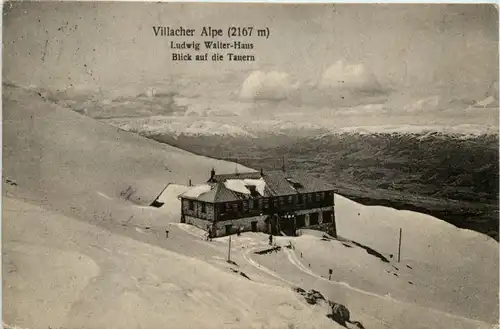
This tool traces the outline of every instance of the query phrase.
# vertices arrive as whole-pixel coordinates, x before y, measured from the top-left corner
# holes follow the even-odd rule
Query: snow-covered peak
[[[175,117],[168,117],[156,116],[147,118],[133,119],[113,119],[107,120],[107,123],[125,130],[137,132],[147,135],[167,135],[177,137],[181,135],[194,136],[217,136],[240,137],[253,138],[255,136],[239,126],[227,123],[208,120],[193,120],[193,118]]]
[[[466,124],[449,126],[439,125],[395,125],[373,126],[356,126],[340,128],[336,132],[341,134],[345,133],[350,134],[354,133],[363,135],[372,134],[398,134],[402,135],[407,134],[419,135],[432,134],[455,135],[470,136],[472,137],[481,135],[498,133],[498,129],[494,126],[489,126]]]

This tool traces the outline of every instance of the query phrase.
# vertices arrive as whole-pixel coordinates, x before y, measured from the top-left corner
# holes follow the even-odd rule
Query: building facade
[[[263,232],[275,235],[283,234],[290,235],[295,235],[297,230],[301,228],[313,227],[319,225],[328,226],[330,234],[336,236],[336,227],[334,207],[334,187],[318,179],[301,174],[294,174],[281,171],[272,172],[240,173],[217,175],[213,169],[206,185],[197,186],[179,196],[181,200],[181,222],[188,223],[210,232],[212,236],[216,237],[228,235],[243,231]]]

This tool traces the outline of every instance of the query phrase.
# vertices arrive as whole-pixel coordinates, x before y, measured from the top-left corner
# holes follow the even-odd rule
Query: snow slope
[[[350,241],[344,243],[337,241],[322,241],[308,233],[293,241],[296,249],[300,251],[318,274],[325,275],[330,267],[334,269],[334,278],[365,290],[382,295],[390,294],[393,298],[472,319],[494,323],[498,318],[499,257],[498,244],[495,240],[473,231],[458,229],[452,225],[427,215],[409,211],[402,211],[380,206],[364,206],[339,195],[335,195],[337,228],[340,236]],[[375,255],[370,254],[356,243],[372,249],[379,253],[390,262],[385,262]],[[402,228],[401,262],[397,263],[399,232]]]
[[[26,328],[92,328],[96,329],[135,328],[263,328],[288,328],[290,324],[298,328],[337,328],[334,324],[318,310],[310,307],[298,299],[296,294],[287,288],[253,282],[213,266],[205,262],[115,234],[111,232],[11,198],[4,198],[4,232],[8,232],[4,238],[4,322]]]
[[[57,190],[61,187],[73,191],[86,191],[96,186],[105,189],[101,192],[116,197],[122,189],[130,185],[136,188],[138,197],[143,196],[148,199],[157,195],[168,182],[187,183],[184,173],[189,172],[194,183],[205,182],[213,165],[216,170],[225,171],[234,169],[231,164],[203,157],[195,156],[185,151],[155,142],[96,121],[45,101],[35,93],[25,91],[15,88],[4,88],[4,153],[7,158],[14,157],[23,160],[18,163],[6,162],[6,176],[13,175],[40,191],[50,188]],[[102,177],[106,177],[106,184],[102,184]],[[34,173],[28,178],[25,173]],[[70,181],[73,186],[66,186]]]
[[[231,172],[235,166],[226,162],[194,155],[182,150],[150,140],[96,121],[90,118],[57,106],[34,93],[18,88],[4,87],[3,104],[4,160],[3,173],[4,177],[15,181],[19,185],[17,190],[24,198],[38,202],[50,199],[51,206],[88,218],[105,208],[108,214],[112,210],[109,205],[112,200],[115,213],[122,208],[124,216],[129,217],[127,208],[119,207],[126,199],[140,205],[149,205],[168,183],[186,184],[190,178],[193,184],[205,183],[213,166],[219,172]],[[141,217],[150,217],[146,210],[140,210]],[[246,171],[244,167],[238,169]]]
[[[252,280],[236,275],[223,266],[214,266],[213,259],[223,259],[226,249],[200,248],[203,242],[172,227],[172,239],[165,240],[162,228],[172,222],[178,222],[175,212],[143,206],[146,198],[153,200],[168,182],[186,182],[190,176],[195,183],[206,179],[205,168],[228,171],[234,168],[226,163],[201,157],[139,137],[45,102],[38,95],[19,89],[8,89],[4,93],[4,136],[3,243],[4,323],[30,329],[63,328],[187,328],[312,328],[336,328],[321,309],[308,307],[290,288],[272,284],[258,273],[248,272]],[[132,186],[137,196],[132,203],[118,197],[124,186]]]

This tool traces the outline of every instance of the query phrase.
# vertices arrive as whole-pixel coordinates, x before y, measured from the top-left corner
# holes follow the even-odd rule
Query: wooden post
[[[229,236],[228,252],[228,262],[230,261],[231,245],[231,236]]]
[[[400,261],[401,248],[402,236],[402,228],[400,228],[399,240],[398,255],[398,264]]]

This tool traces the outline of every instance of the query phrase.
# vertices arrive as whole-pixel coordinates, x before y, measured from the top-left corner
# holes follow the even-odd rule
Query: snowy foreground
[[[442,227],[441,222],[433,219],[431,234],[424,234],[416,222],[414,233],[407,233],[403,263],[386,264],[350,242],[323,241],[319,232],[305,232],[298,238],[279,237],[277,243],[284,246],[291,242],[295,250],[285,248],[274,254],[258,255],[253,252],[266,249],[267,236],[254,232],[232,237],[231,258],[238,266],[226,263],[228,237],[209,242],[204,240],[202,231],[188,225],[171,223],[168,240],[160,228],[139,226],[130,223],[126,226],[104,229],[10,198],[4,198],[4,322],[26,328],[158,328],[166,326],[173,328],[332,328],[339,326],[326,317],[327,311],[324,307],[307,305],[290,287],[297,286],[321,291],[325,296],[348,306],[354,319],[362,322],[366,328],[492,328],[498,307],[496,299],[498,283],[496,243],[472,232],[462,232],[451,227]],[[338,197],[338,219],[344,211],[355,215],[361,210],[359,218],[339,220],[339,232],[346,235],[357,225],[361,231],[357,241],[376,243],[378,232],[358,225],[390,209],[372,209]],[[379,245],[387,251],[395,250],[387,236]],[[421,215],[408,213],[416,221],[432,220]],[[387,225],[389,220],[400,220],[396,217],[379,217]],[[328,268],[333,268],[332,281],[328,281]],[[456,248],[445,247],[458,241],[462,244]],[[443,233],[440,240],[432,235]],[[432,241],[432,248],[422,248]]]
[[[61,328],[73,329],[186,328],[342,328],[327,316],[328,310],[325,305],[309,305],[292,287],[317,290],[330,300],[345,304],[351,312],[352,319],[359,321],[367,328],[430,329],[453,328],[493,328],[498,322],[498,245],[494,240],[471,231],[460,230],[446,223],[426,215],[380,207],[366,207],[336,195],[336,216],[340,240],[323,239],[320,232],[306,231],[298,238],[280,237],[275,241],[284,248],[276,252],[256,254],[268,248],[266,234],[249,233],[231,237],[231,263],[227,262],[229,237],[206,241],[203,232],[191,226],[179,223],[179,201],[175,196],[187,190],[182,186],[190,177],[196,185],[202,183],[213,165],[219,173],[234,169],[232,164],[196,156],[183,151],[153,142],[46,103],[35,94],[17,90],[6,90],[4,102],[3,271],[3,323],[13,327],[34,329]],[[175,183],[162,194],[166,205],[159,209],[146,206],[156,197],[167,183]],[[400,264],[396,260],[399,228],[403,230],[402,256]],[[125,197],[121,191],[131,185],[136,199]]]

